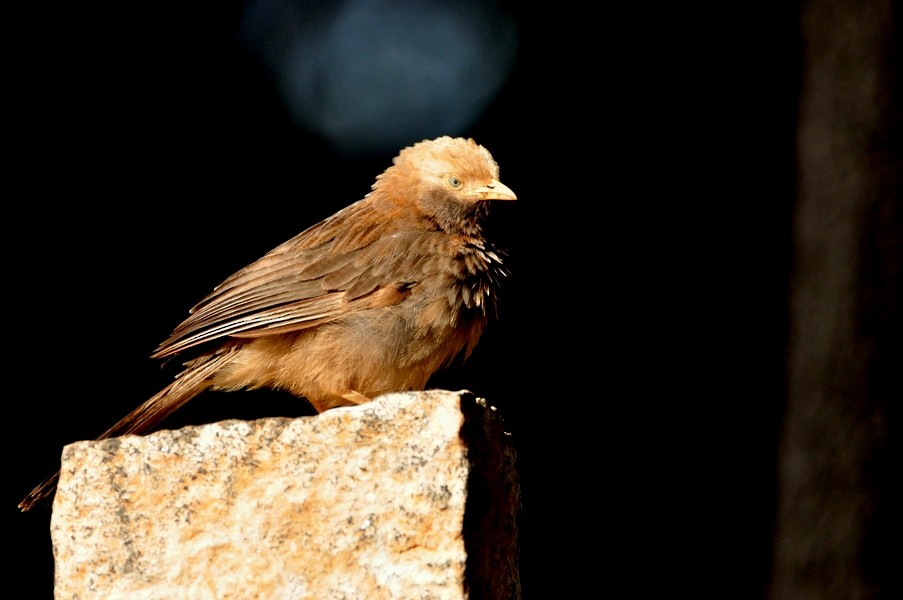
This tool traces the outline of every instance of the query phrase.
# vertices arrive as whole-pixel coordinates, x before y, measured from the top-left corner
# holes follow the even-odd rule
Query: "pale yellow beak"
[[[468,195],[475,201],[482,201],[503,200],[510,201],[518,199],[512,190],[497,180],[493,179],[490,183],[472,190]]]

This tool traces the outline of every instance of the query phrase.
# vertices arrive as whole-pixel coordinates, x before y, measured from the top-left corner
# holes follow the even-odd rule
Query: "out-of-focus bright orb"
[[[285,104],[298,125],[321,136],[343,154],[361,154],[394,151],[413,142],[442,135],[457,135],[475,122],[506,81],[516,58],[517,30],[515,19],[491,1],[467,0],[355,0],[340,2],[324,0],[250,0],[242,25],[242,39],[272,73]]]

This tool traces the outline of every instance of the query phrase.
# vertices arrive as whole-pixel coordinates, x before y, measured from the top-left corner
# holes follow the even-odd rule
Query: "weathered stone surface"
[[[54,503],[51,530],[56,565],[55,592],[56,598],[202,599],[519,598],[520,590],[517,568],[517,516],[519,497],[512,446],[495,411],[466,392],[431,391],[388,395],[361,406],[333,410],[314,417],[226,422],[152,434],[70,444],[64,449],[61,478]]]

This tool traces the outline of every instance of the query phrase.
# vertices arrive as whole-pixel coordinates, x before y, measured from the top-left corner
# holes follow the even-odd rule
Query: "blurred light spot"
[[[440,135],[458,135],[475,122],[503,85],[515,62],[518,30],[514,19],[493,2],[474,0],[354,0],[342,2],[323,0],[249,0],[242,24],[242,40],[272,73],[283,100],[298,125],[323,137],[339,151],[348,154],[362,154],[396,150],[415,141]]]

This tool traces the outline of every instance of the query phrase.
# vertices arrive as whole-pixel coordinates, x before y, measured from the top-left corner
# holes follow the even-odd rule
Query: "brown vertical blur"
[[[798,185],[794,221],[788,357],[788,397],[779,450],[778,507],[770,598],[795,600],[884,598],[898,592],[900,574],[899,533],[891,531],[903,504],[891,487],[899,487],[903,469],[891,457],[899,452],[900,405],[903,401],[901,350],[901,232],[900,61],[900,36],[892,0],[858,1],[831,0],[801,3],[801,78],[797,151]]]

